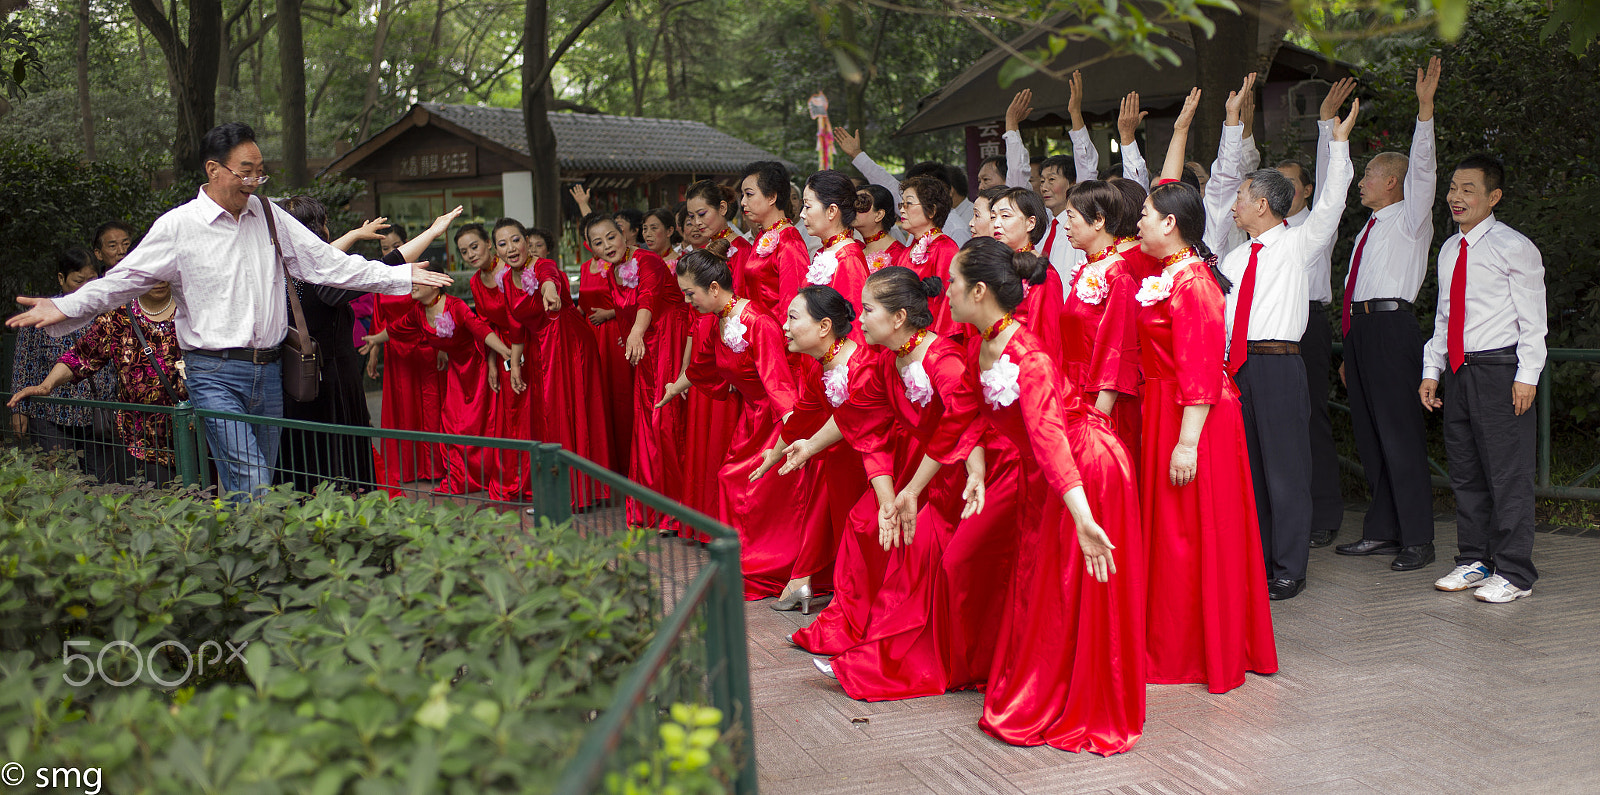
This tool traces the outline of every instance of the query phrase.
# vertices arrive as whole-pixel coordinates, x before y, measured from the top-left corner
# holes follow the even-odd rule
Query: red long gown
[[[1224,296],[1204,265],[1194,259],[1171,276],[1171,297],[1142,307],[1139,315],[1141,360],[1144,378],[1143,440],[1140,482],[1149,552],[1148,681],[1157,684],[1203,683],[1215,694],[1241,686],[1247,670],[1270,675],[1278,667],[1238,389],[1224,373]],[[1183,410],[1186,405],[1211,405],[1197,449],[1197,478],[1183,487],[1173,486],[1169,476],[1170,458],[1179,436]]]
[[[718,473],[726,457],[738,416],[737,403],[716,398],[699,388],[687,392],[684,420],[685,429],[683,503],[708,515],[717,516],[719,486]],[[738,264],[751,247],[746,239],[730,232],[726,239],[730,242],[727,258],[731,272],[738,273]],[[715,338],[717,319],[715,315],[704,315],[693,320],[692,339]],[[712,328],[700,329],[702,325]]]
[[[676,380],[680,372],[685,341],[693,320],[693,311],[685,301],[673,275],[659,256],[638,248],[611,270],[613,295],[624,340],[633,327],[639,310],[648,309],[652,317],[644,335],[645,353],[634,369],[632,446],[629,461],[629,478],[673,500],[684,501],[685,401],[674,400],[656,409],[666,385]],[[630,498],[627,503],[627,519],[632,526],[656,527],[663,521],[659,513]]]
[[[1066,302],[1059,319],[1062,371],[1088,404],[1094,405],[1100,391],[1111,390],[1120,393],[1110,415],[1114,427],[1135,462],[1140,460],[1140,376],[1138,346],[1138,304],[1134,297],[1144,276],[1154,275],[1155,262],[1136,248],[1119,255],[1114,253],[1080,268],[1074,285],[1067,291]]]
[[[748,480],[783,431],[782,416],[795,410],[799,397],[777,321],[751,301],[739,308],[736,317],[745,329],[741,335],[715,324],[695,327],[708,335],[697,339],[686,375],[695,386],[715,398],[732,402],[739,412],[731,443],[718,474],[719,496],[718,518],[739,532],[745,596],[748,601],[778,595],[789,580],[802,538],[801,528],[814,493],[815,469],[809,465],[794,473],[779,475],[776,467],[754,482]],[[730,348],[730,336],[742,350]]]
[[[610,467],[610,442],[602,403],[594,398],[602,390],[601,359],[588,323],[572,299],[568,277],[554,260],[540,259],[513,279],[509,274],[503,284],[514,317],[528,331],[531,347],[538,349],[539,370],[528,380],[529,390],[539,392],[537,403],[543,408],[533,429],[541,441],[556,444],[603,467]],[[574,470],[570,472],[571,507],[580,508],[609,497],[609,489]],[[555,283],[562,307],[553,314],[545,310],[540,287],[547,282]]]
[[[496,438],[530,440],[537,438],[533,429],[534,418],[541,416],[543,406],[536,376],[541,370],[541,354],[522,325],[513,315],[506,293],[501,286],[514,272],[502,264],[491,270],[494,286],[484,286],[481,270],[469,277],[469,285],[475,301],[475,309],[507,346],[525,345],[524,360],[521,372],[527,387],[520,395],[512,388],[509,369],[496,363],[495,372],[499,388],[491,393],[491,409],[489,423],[484,435]],[[529,471],[531,464],[528,454],[496,449],[498,478],[490,486],[491,497],[498,500],[526,500],[531,494]]]
[[[460,299],[447,294],[443,311],[435,321],[429,321],[421,305],[413,301],[413,308],[389,327],[391,339],[433,350],[445,351],[449,358],[440,416],[441,432],[452,436],[483,437],[489,428],[493,397],[486,380],[486,352],[484,341],[493,330]],[[457,495],[489,490],[498,478],[496,451],[476,446],[449,444],[443,446],[447,475],[437,493]]]
[[[929,240],[926,246],[920,252],[916,243],[901,250],[893,264],[913,269],[920,277],[938,276],[947,290],[950,283],[950,265],[960,246],[950,237],[940,232]],[[950,317],[947,295],[942,292],[940,296],[928,301],[935,322],[928,329],[939,336],[955,339],[962,337],[964,333]]]
[[[969,375],[986,393],[981,417],[1016,446],[1022,459],[1023,494],[1016,513],[1020,554],[1011,579],[998,644],[986,689],[981,729],[1013,745],[1047,745],[1073,752],[1089,751],[1105,755],[1128,751],[1141,736],[1145,713],[1145,554],[1133,468],[1107,417],[1079,400],[1029,329],[1020,328],[1008,342],[1000,360],[980,376],[976,357],[969,361]],[[1063,503],[1063,494],[1081,484],[1093,515],[1111,541],[1118,571],[1102,584],[1087,573],[1074,522]]]
[[[633,368],[627,361],[623,347],[618,340],[626,336],[626,330],[620,327],[618,318],[614,317],[599,325],[588,324],[601,360],[601,395],[590,396],[604,405],[605,422],[610,441],[610,465],[616,471],[626,475],[631,444],[633,399]],[[580,267],[578,306],[586,318],[596,310],[615,310],[609,274],[610,266],[602,259],[595,256]]]
[[[1066,301],[1066,290],[1060,277],[1054,268],[1046,265],[1046,280],[1040,285],[1024,285],[1024,299],[1014,311],[1015,319],[1027,327],[1038,339],[1043,349],[1059,367],[1064,367],[1062,331],[1062,317]]]
[[[445,374],[436,367],[436,351],[431,347],[407,341],[391,339],[384,347],[384,362],[380,427],[387,429],[439,433],[441,429],[441,403],[445,388]],[[381,444],[384,484],[393,487],[414,481],[442,479],[446,473],[444,452],[437,444],[384,439]],[[412,310],[417,304],[409,295],[378,295],[372,332],[376,334],[388,328]]]
[[[859,319],[861,312],[861,297],[868,274],[866,261],[861,245],[852,239],[848,239],[834,252],[835,266],[830,270],[824,261],[824,251],[819,250],[808,269],[806,275],[806,285],[824,285],[834,287],[854,308]],[[853,323],[849,338],[864,347],[865,342],[860,323]],[[787,311],[785,306],[779,311]]]
[[[757,235],[757,243],[737,262],[738,268],[733,271],[736,293],[756,304],[759,309],[777,319],[781,328],[789,305],[797,293],[806,283],[805,276],[809,267],[810,257],[802,236],[787,220]]]

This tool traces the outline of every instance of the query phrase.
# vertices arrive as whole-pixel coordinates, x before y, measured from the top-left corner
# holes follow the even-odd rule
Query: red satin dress
[[[778,323],[753,302],[746,302],[736,313],[743,332],[712,324],[695,327],[707,336],[696,338],[687,375],[692,384],[712,397],[731,402],[738,412],[732,440],[718,475],[719,499],[717,517],[739,533],[745,596],[748,601],[778,595],[789,581],[802,539],[801,529],[815,491],[816,468],[808,466],[787,475],[779,475],[776,466],[755,482],[748,481],[784,430],[783,416],[794,411],[799,397]]]
[[[1060,314],[1061,366],[1070,384],[1076,388],[1084,401],[1094,406],[1100,392],[1108,389],[1119,393],[1110,415],[1114,429],[1129,451],[1131,460],[1139,461],[1141,423],[1139,406],[1140,382],[1138,343],[1138,304],[1134,297],[1143,278],[1154,273],[1155,262],[1136,248],[1119,255],[1114,253],[1080,268],[1074,285],[1067,292],[1065,306]]]
[[[610,441],[602,402],[594,398],[602,390],[601,359],[588,324],[572,299],[567,275],[554,260],[540,259],[517,275],[508,274],[502,283],[515,319],[527,330],[530,348],[538,348],[538,369],[527,381],[530,392],[538,391],[537,404],[543,407],[533,426],[539,440],[556,444],[603,467],[610,467]],[[609,489],[574,470],[570,472],[572,508],[580,508],[609,497]],[[546,312],[540,289],[545,282],[554,282],[561,299],[561,308],[555,313]]]
[[[441,433],[441,405],[446,375],[436,367],[436,351],[430,346],[391,338],[384,346],[384,361],[380,428]],[[446,474],[444,452],[437,444],[383,439],[380,452],[384,485],[394,487],[420,480],[441,480]],[[377,295],[372,333],[376,334],[390,327],[414,308],[417,303],[408,295]]]
[[[733,270],[736,294],[748,299],[761,310],[777,319],[781,328],[790,303],[806,282],[806,275],[811,259],[803,238],[790,222],[786,221],[757,235],[757,242],[738,262],[738,268]]]
[[[478,271],[468,278],[476,310],[507,346],[523,345],[525,349],[521,373],[527,387],[520,395],[512,388],[509,369],[497,363],[495,369],[499,390],[491,392],[491,409],[488,427],[484,435],[496,438],[528,440],[537,439],[532,423],[542,414],[543,404],[537,386],[536,374],[540,373],[540,353],[521,323],[514,317],[506,293],[500,286],[513,271],[501,263],[492,270],[495,286],[485,286],[481,278],[484,272]],[[530,459],[527,454],[495,449],[490,454],[496,457],[497,480],[490,484],[490,497],[499,500],[526,500],[531,496]]]
[[[1015,319],[1029,329],[1039,341],[1044,350],[1060,368],[1064,359],[1064,347],[1062,337],[1062,314],[1064,310],[1066,290],[1060,277],[1054,268],[1045,264],[1046,279],[1041,285],[1024,284],[1024,299],[1013,312]]]
[[[833,287],[854,307],[858,319],[861,314],[862,294],[868,274],[866,261],[861,245],[852,239],[846,239],[834,253],[834,265],[831,269],[825,261],[823,250],[818,251],[806,273],[806,285],[824,285]],[[853,324],[849,338],[860,346],[866,345],[859,321]]]
[[[847,361],[829,370],[818,368],[816,388],[802,393],[797,411],[785,428],[784,441],[808,438],[832,417],[844,439],[813,457],[807,466],[815,468],[822,483],[822,496],[813,502],[802,543],[794,565],[792,578],[809,577],[814,592],[833,590],[837,572],[845,578],[864,576],[852,568],[864,564],[860,556],[841,559],[840,536],[859,510],[872,516],[875,534],[877,503],[863,466],[863,456],[869,451],[892,452],[895,443],[887,419],[887,403],[876,353],[864,344],[857,344]],[[881,580],[882,559],[871,562],[875,572],[865,575],[874,581]],[[807,642],[797,637],[796,643],[809,649]],[[812,426],[803,431],[793,430],[803,425]]]
[[[693,319],[693,311],[685,301],[674,276],[659,256],[647,250],[635,249],[627,259],[611,268],[613,296],[624,341],[633,328],[639,310],[649,310],[652,316],[644,335],[645,353],[634,369],[632,446],[629,459],[629,478],[665,496],[681,502],[686,497],[683,452],[685,444],[685,401],[674,400],[657,409],[665,386],[679,378],[685,344]],[[662,515],[631,498],[626,504],[629,525],[644,527],[659,527]]]
[[[919,246],[920,239],[900,252],[893,264],[913,269],[921,278],[938,276],[947,290],[950,283],[950,264],[960,247],[954,240],[941,232],[933,237],[925,246]],[[964,336],[964,332],[950,317],[947,294],[941,292],[941,296],[929,300],[929,307],[935,320],[929,330],[940,336],[956,339]]]
[[[1145,550],[1133,466],[1106,416],[1080,401],[1028,328],[1015,331],[999,361],[980,375],[976,356],[969,363],[969,376],[984,389],[983,419],[1015,445],[1022,460],[1023,482],[1016,517],[1020,553],[1009,584],[999,640],[985,692],[982,730],[1012,745],[1046,745],[1073,752],[1088,751],[1104,755],[1128,751],[1141,736],[1145,715]],[[1118,571],[1102,584],[1088,574],[1072,517],[1065,508],[1063,494],[1083,485],[1092,515],[1110,539]]]
[[[712,516],[717,515],[719,487],[718,473],[726,457],[738,416],[737,403],[716,398],[701,389],[692,389],[685,395],[684,422],[685,427],[683,503]],[[730,231],[727,237],[730,247],[726,255],[731,272],[738,273],[739,263],[751,247],[748,241]],[[713,314],[699,316],[693,320],[692,339],[715,338],[717,317]]]
[[[882,250],[875,253],[863,253],[867,263],[868,275],[889,266],[898,264],[899,259],[903,256],[901,252],[906,251],[906,246],[897,240],[891,240],[889,246]]]
[[[617,317],[598,325],[589,324],[601,362],[601,394],[590,397],[601,402],[604,409],[605,424],[610,440],[610,467],[625,476],[627,470],[631,441],[633,400],[633,368],[627,361],[623,347],[618,341],[626,336],[626,330],[621,328]],[[609,274],[610,264],[595,256],[580,266],[578,306],[586,319],[596,310],[615,311]]]
[[[490,426],[493,396],[487,385],[485,339],[494,330],[460,299],[446,295],[444,310],[430,323],[420,303],[412,302],[412,309],[388,327],[391,338],[431,351],[444,351],[449,357],[440,417],[441,432],[452,436],[483,437]],[[447,473],[444,483],[437,489],[437,493],[457,495],[493,489],[498,479],[496,451],[477,446],[442,444]]]
[[[1243,685],[1246,671],[1269,675],[1278,669],[1263,560],[1238,391],[1223,369],[1225,297],[1204,265],[1193,259],[1171,276],[1171,296],[1142,307],[1139,316],[1141,360],[1144,378],[1143,441],[1140,481],[1149,551],[1148,682],[1158,684],[1203,683],[1215,694]],[[1211,405],[1198,446],[1196,479],[1182,488],[1171,485],[1170,458],[1179,436],[1185,405]]]

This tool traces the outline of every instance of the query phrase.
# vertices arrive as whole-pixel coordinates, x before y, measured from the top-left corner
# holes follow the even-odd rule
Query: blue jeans
[[[281,419],[283,415],[282,371],[278,362],[259,365],[247,362],[186,353],[184,357],[190,400],[197,409],[253,415]],[[216,463],[223,493],[242,493],[257,497],[271,485],[278,452],[281,428],[275,425],[257,424],[208,418],[204,420],[210,455]]]

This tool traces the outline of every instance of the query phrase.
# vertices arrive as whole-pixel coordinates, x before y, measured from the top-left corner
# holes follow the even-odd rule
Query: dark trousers
[[[1371,504],[1365,518],[1363,537],[1370,540],[1397,541],[1404,547],[1433,542],[1432,489],[1427,459],[1425,417],[1418,396],[1422,367],[1422,340],[1417,320],[1409,311],[1392,311],[1354,315],[1345,343],[1345,376],[1349,393],[1357,448],[1371,492]]]
[[[1458,566],[1480,560],[1522,590],[1530,588],[1538,576],[1532,560],[1535,525],[1535,477],[1536,413],[1531,409],[1520,416],[1513,414],[1512,389],[1516,364],[1472,364],[1452,373],[1447,369],[1442,378],[1443,428],[1451,483],[1457,503]]]
[[[1237,377],[1268,579],[1303,579],[1306,575],[1311,529],[1311,460],[1308,400],[1303,360],[1294,354],[1249,354]]]
[[[1311,301],[1307,329],[1300,342],[1302,359],[1305,369],[1310,412],[1310,427],[1312,528],[1316,530],[1337,530],[1343,522],[1340,470],[1333,438],[1328,405],[1330,394],[1330,371],[1332,336],[1326,304]]]

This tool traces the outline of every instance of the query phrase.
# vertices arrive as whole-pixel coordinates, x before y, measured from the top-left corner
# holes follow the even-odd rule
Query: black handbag
[[[276,261],[284,273],[293,322],[281,347],[282,381],[284,392],[288,397],[299,402],[311,402],[317,398],[321,381],[320,348],[307,329],[301,305],[291,277],[284,263],[274,220],[275,210],[270,201],[262,198],[264,214],[274,248]]]

